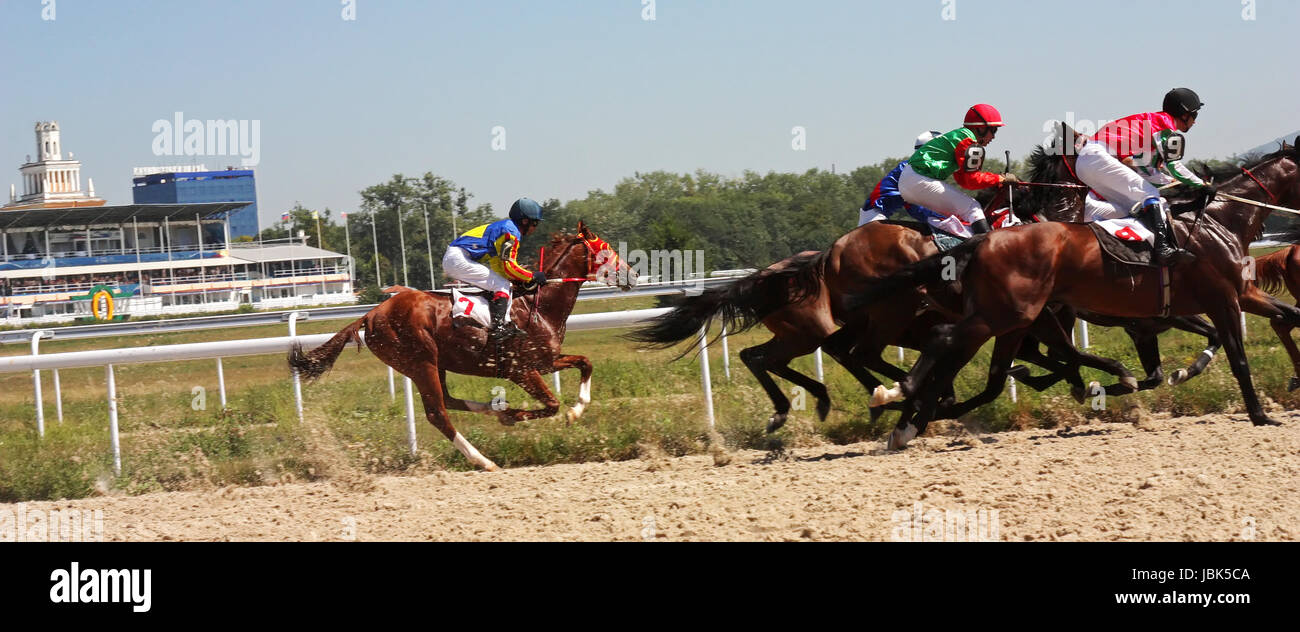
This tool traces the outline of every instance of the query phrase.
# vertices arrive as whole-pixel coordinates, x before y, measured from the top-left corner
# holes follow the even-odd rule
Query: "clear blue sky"
[[[997,105],[1010,125],[990,149],[1022,156],[1044,137],[1043,124],[1073,111],[1080,119],[1107,119],[1158,108],[1163,92],[1179,84],[1196,89],[1208,105],[1188,140],[1192,157],[1228,156],[1299,128],[1296,43],[1300,1],[1258,0],[1255,21],[1242,20],[1242,0],[1103,0],[1099,1],[931,0],[657,0],[654,21],[642,21],[642,0],[464,1],[356,0],[357,20],[343,21],[341,0],[55,0],[55,21],[42,20],[42,0],[0,0],[0,47],[5,65],[0,92],[0,184],[19,183],[17,167],[33,149],[33,122],[60,120],[65,143],[110,203],[130,203],[130,167],[190,163],[187,157],[154,157],[152,123],[180,112],[192,118],[260,120],[259,195],[264,225],[295,201],[314,208],[356,209],[359,190],[399,172],[414,176],[428,170],[453,180],[501,211],[516,197],[573,199],[642,170],[797,171],[834,164],[842,171],[907,152],[917,132],[954,129],[969,104],[984,101]],[[505,126],[507,151],[491,151],[491,129]],[[807,151],[791,150],[793,126],[807,128]],[[239,159],[207,156],[196,161],[217,169]],[[956,7],[956,20],[942,19],[949,4]]]

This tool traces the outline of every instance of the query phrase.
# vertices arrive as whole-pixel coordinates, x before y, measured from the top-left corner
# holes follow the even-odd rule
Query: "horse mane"
[[[1191,161],[1190,166],[1204,179],[1212,179],[1219,182],[1226,179],[1242,175],[1242,169],[1253,169],[1271,160],[1284,157],[1289,157],[1300,163],[1300,149],[1282,140],[1279,148],[1273,152],[1264,154],[1254,153],[1236,157],[1225,164],[1209,164],[1202,161]]]

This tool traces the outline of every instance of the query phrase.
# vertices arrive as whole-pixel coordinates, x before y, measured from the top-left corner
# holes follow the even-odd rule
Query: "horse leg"
[[[553,363],[553,370],[558,371],[570,368],[579,368],[581,379],[579,390],[579,401],[566,414],[567,418],[570,423],[579,419],[591,401],[591,383],[593,371],[593,365],[587,357],[575,355],[564,355],[556,358]]]
[[[774,361],[772,355],[778,350],[781,343],[778,338],[774,338],[759,345],[741,350],[739,354],[740,359],[751,372],[768,395],[774,407],[774,413],[769,419],[767,427],[769,433],[779,429],[786,421],[790,408],[790,402],[775,381],[769,374],[769,367]],[[787,360],[780,364],[786,364]]]
[[[933,328],[937,335],[927,351],[937,352],[930,369],[919,380],[921,384],[916,398],[920,403],[920,409],[914,420],[906,422],[902,420],[889,439],[888,449],[903,448],[910,440],[924,431],[937,412],[938,399],[952,383],[956,375],[977,353],[990,336],[990,324],[976,313],[954,326],[940,326]],[[1011,358],[1023,339],[1023,333],[1018,329],[1011,332],[1002,350],[1004,358],[1002,372],[1009,366]],[[917,375],[909,375],[909,380],[918,379]]]
[[[820,420],[824,421],[829,413],[831,405],[829,394],[824,384],[791,368],[786,363],[785,365],[768,367],[773,373],[803,388],[817,399],[817,413]],[[780,426],[776,428],[770,428],[767,432],[772,432]]]
[[[1215,328],[1200,316],[1172,317],[1171,322],[1175,328],[1185,331],[1202,335],[1207,338],[1207,346],[1196,358],[1188,368],[1175,371],[1169,378],[1168,383],[1172,386],[1180,384],[1202,373],[1220,347],[1219,339]]]
[[[523,388],[529,395],[544,405],[542,409],[508,409],[500,413],[502,425],[512,426],[518,422],[541,418],[551,417],[557,414],[560,408],[560,403],[546,384],[539,371],[535,370],[528,370],[522,373],[515,373],[510,376],[511,381]]]
[[[942,324],[934,327],[931,331],[931,340],[926,346],[917,362],[905,378],[895,384],[894,388],[886,389],[883,385],[876,387],[871,397],[870,406],[877,407],[887,403],[913,397],[942,356],[954,345],[953,334],[957,325]]]
[[[470,400],[465,400],[453,397],[449,393],[445,369],[438,368],[439,380],[441,385],[442,395],[446,409],[453,410],[471,412],[493,416],[497,416],[497,412],[492,410],[491,405],[488,403]]]
[[[1244,348],[1240,323],[1241,308],[1233,296],[1228,296],[1222,305],[1216,306],[1215,310],[1209,313],[1211,320],[1214,324],[1224,345],[1234,377],[1238,382],[1249,417],[1254,425],[1282,425],[1267,416],[1262,407],[1252,383],[1249,367]]]
[[[1285,304],[1251,285],[1247,292],[1242,295],[1241,304],[1244,311],[1269,318],[1271,325],[1287,352],[1288,356],[1292,363],[1294,373],[1288,384],[1288,390],[1293,391],[1300,386],[1300,352],[1290,335],[1291,331],[1300,324],[1300,311],[1295,307]]]
[[[956,419],[981,406],[995,400],[1005,388],[1009,367],[1027,334],[1023,329],[997,338],[991,357],[988,378],[984,391],[964,402],[939,407],[934,418],[941,419]],[[947,388],[951,392],[951,382]]]
[[[823,350],[854,376],[869,394],[881,383],[864,366],[869,360],[871,356],[870,351],[864,352],[861,345],[853,344],[856,337],[859,341],[862,337],[856,334],[852,327],[846,327],[837,331],[826,339],[822,345]],[[873,420],[880,415],[874,408],[871,415]],[[819,407],[819,414],[824,421],[825,418]]]
[[[447,413],[443,398],[444,387],[439,372],[431,363],[413,370],[408,375],[416,385],[421,397],[428,421],[448,438],[469,462],[487,471],[498,471],[498,466],[478,452],[470,442],[454,428]]]

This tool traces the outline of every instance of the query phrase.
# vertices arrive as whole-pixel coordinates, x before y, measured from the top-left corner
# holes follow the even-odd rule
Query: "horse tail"
[[[363,342],[357,332],[363,327],[367,317],[363,316],[340,331],[324,344],[309,352],[304,352],[300,342],[293,342],[288,359],[289,365],[303,378],[310,381],[319,378],[332,367],[337,357],[349,342],[355,341],[359,351]]]
[[[698,296],[688,297],[669,312],[652,320],[651,324],[628,333],[625,338],[656,348],[665,348],[699,334],[718,314],[728,335],[740,333],[752,328],[778,309],[820,295],[827,253],[819,252],[798,255],[782,261],[789,264],[781,268],[769,267],[742,278],[726,286],[706,290]]]
[[[959,278],[974,255],[976,250],[989,233],[984,233],[972,237],[953,249],[907,265],[893,274],[871,284],[862,292],[848,297],[844,303],[851,312],[884,299],[903,289],[917,287],[942,280],[946,271],[951,270],[954,276],[950,280]]]
[[[1257,286],[1266,293],[1274,294],[1284,287],[1287,274],[1287,260],[1295,246],[1290,246],[1260,257],[1255,257],[1255,281]]]

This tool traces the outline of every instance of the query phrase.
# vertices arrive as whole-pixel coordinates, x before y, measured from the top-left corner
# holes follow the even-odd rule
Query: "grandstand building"
[[[232,220],[256,203],[255,197],[244,200],[135,204],[111,207],[94,195],[92,182],[82,191],[80,165],[70,153],[63,159],[57,122],[37,123],[38,160],[21,165],[23,194],[11,185],[10,203],[0,208],[0,325],[21,325],[92,318],[97,319],[224,311],[249,305],[258,310],[356,302],[346,255],[308,246],[305,237],[269,242],[232,240]],[[253,194],[251,172],[191,172],[171,168],[166,174],[199,183],[199,197],[239,196],[238,188]],[[170,184],[158,173],[137,178],[137,189]],[[251,228],[255,237],[257,228],[254,208]]]

